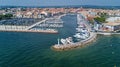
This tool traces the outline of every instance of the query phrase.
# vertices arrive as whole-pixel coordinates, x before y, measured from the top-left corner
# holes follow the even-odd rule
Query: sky
[[[119,2],[120,4],[120,0],[0,0],[0,6],[60,6],[75,5],[91,5],[106,6],[120,6]]]

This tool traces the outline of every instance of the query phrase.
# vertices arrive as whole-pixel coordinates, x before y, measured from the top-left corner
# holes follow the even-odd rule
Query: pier
[[[33,29],[27,30],[25,29],[29,26],[17,26],[13,25],[15,26],[11,25],[0,25],[0,31],[4,31],[15,32],[34,32],[47,33],[58,33],[58,31],[53,29]]]
[[[59,19],[67,14],[62,14],[64,15],[56,16],[53,18],[47,18],[43,20],[32,25],[26,28],[26,30],[28,30],[38,25],[47,21],[48,20],[54,19],[55,18]]]
[[[47,18],[43,20],[32,25],[26,28],[26,30],[28,30],[34,27],[35,26],[40,24],[46,21],[46,20],[53,19],[51,18]]]
[[[18,32],[34,32],[47,33],[57,33],[59,32],[55,29],[48,28],[46,29],[42,28],[38,28],[35,26],[41,27],[39,26],[44,27],[44,26],[47,27],[53,27],[51,28],[58,27],[63,27],[63,25],[58,25],[60,22],[56,21],[57,22],[54,24],[49,25],[51,24],[45,24],[47,25],[41,24],[49,20],[56,19],[54,18],[59,19],[62,17],[66,15],[67,14],[63,14],[63,15],[53,17],[44,19],[44,20],[37,22],[31,25],[3,25],[5,24],[0,25],[0,31],[5,31]],[[61,23],[63,23],[62,21]],[[17,22],[16,21],[16,23],[17,23]],[[36,28],[35,29],[35,27],[36,27]],[[57,23],[58,22],[58,24]]]

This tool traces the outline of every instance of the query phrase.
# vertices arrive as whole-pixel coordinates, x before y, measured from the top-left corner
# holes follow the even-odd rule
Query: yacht
[[[75,37],[79,39],[79,38],[82,39],[86,39],[86,36],[85,35],[80,33],[77,33],[73,36]]]
[[[65,39],[61,39],[61,43],[65,45],[66,43],[67,45],[67,40]]]
[[[64,45],[69,44],[73,44],[73,41],[72,37],[69,37],[65,39],[61,39],[61,43]]]
[[[68,37],[67,39],[66,37],[66,41],[70,44],[73,44],[73,40],[72,37]]]

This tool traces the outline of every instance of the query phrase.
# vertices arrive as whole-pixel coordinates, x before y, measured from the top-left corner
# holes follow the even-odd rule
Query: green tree
[[[94,20],[99,22],[102,23],[106,23],[106,21],[105,21],[108,16],[108,14],[106,13],[98,13],[100,17],[98,17],[94,18]]]
[[[11,14],[7,14],[3,15],[4,14],[0,15],[0,20],[5,19],[10,19],[14,16]]]

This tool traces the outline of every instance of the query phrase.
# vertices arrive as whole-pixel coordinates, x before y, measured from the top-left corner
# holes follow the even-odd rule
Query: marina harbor
[[[63,27],[63,21],[61,19],[62,16],[65,16],[65,13],[64,15],[56,16],[52,18],[47,18],[41,21],[37,20],[36,22],[34,19],[29,20],[31,19],[17,19],[20,20],[16,22],[15,20],[11,20],[7,21],[6,20],[2,21],[0,21],[2,24],[0,26],[0,31],[5,31],[20,32],[33,32],[48,33],[58,33],[58,30],[54,28],[58,28]],[[9,22],[15,22],[13,25]],[[31,26],[30,23],[29,22],[31,22]],[[26,22],[27,20],[27,24]]]
[[[0,67],[120,67],[120,5],[119,7],[120,0],[67,0],[0,0]]]
[[[77,65],[77,67],[79,67],[79,65],[77,64],[83,63],[80,65],[86,65],[86,63],[89,65],[95,65],[92,67],[96,67],[96,65],[94,63],[98,62],[102,62],[98,64],[100,65],[104,63],[104,62],[108,62],[106,59],[110,59],[108,56],[114,56],[112,59],[116,59],[118,63],[116,64],[119,64],[119,59],[117,59],[120,54],[119,55],[119,51],[115,51],[116,49],[119,50],[119,41],[120,37],[119,35],[115,35],[109,36],[100,35],[94,36],[98,33],[91,32],[90,34],[86,26],[86,24],[83,24],[79,25],[77,21],[78,21],[77,16],[75,15],[66,15],[66,16],[62,18],[64,26],[65,27],[62,27],[59,33],[60,34],[50,34],[38,33],[34,33],[8,32],[0,32],[1,36],[0,34],[1,40],[0,39],[1,54],[0,60],[1,58],[1,65],[6,65],[16,66],[20,67],[18,66],[24,67],[24,62],[28,62],[28,64],[28,65],[32,65],[33,64],[29,64],[29,62],[34,64],[33,65],[33,67],[37,64],[41,66],[42,67],[42,64],[40,63],[44,63],[44,65],[53,65],[50,63],[54,63],[54,62],[61,65],[61,64],[65,65],[60,62],[63,62],[71,65],[68,67],[74,67],[74,65]],[[113,63],[109,63],[112,65],[109,67],[111,67],[115,64]],[[78,37],[75,37],[76,33]],[[84,20],[80,19],[78,19],[82,21]],[[14,28],[15,24],[14,26],[11,28]],[[83,36],[85,37],[81,37],[81,35]],[[65,60],[63,59],[68,58]],[[36,62],[32,61],[35,60]],[[109,61],[110,62],[113,62],[111,61],[113,60]],[[73,65],[73,63],[74,63],[76,64]],[[54,64],[53,66],[50,67],[54,67]],[[52,50],[51,48],[52,45]],[[116,56],[113,55],[118,55]],[[100,60],[95,60],[98,59]],[[72,61],[73,61],[75,62],[71,62]],[[85,63],[82,62],[84,61]],[[100,66],[103,67],[105,66]],[[9,27],[11,27],[10,25]],[[97,36],[97,40],[96,38]],[[92,61],[93,63],[91,63]],[[27,28],[27,25],[26,26]],[[86,34],[87,33],[89,34]],[[54,46],[55,45],[57,46]],[[88,45],[90,46],[87,46]],[[22,60],[23,59],[25,60]],[[2,64],[3,63],[5,64]]]
[[[81,13],[79,14],[78,12],[77,17],[77,26],[76,31],[74,35],[63,39],[64,38],[59,39],[58,37],[58,41],[57,39],[58,43],[52,46],[52,48],[59,51],[72,49],[76,48],[81,47],[90,43],[96,40],[97,36],[97,35],[101,34],[99,35],[107,35],[120,34],[119,32],[113,31],[114,30],[120,31],[118,30],[120,30],[119,27],[120,29],[119,25],[120,26],[118,22],[114,23],[112,22],[111,24],[107,23],[106,24],[104,22],[105,25],[99,24],[96,24],[96,21],[94,21],[94,26],[93,26],[89,23],[91,22],[87,20],[89,19],[84,18],[87,17],[83,14]],[[117,22],[119,18],[120,17],[116,17],[114,18],[118,18],[117,20]],[[106,25],[107,24],[109,24],[109,26]],[[102,28],[107,27],[104,29]],[[107,31],[105,30],[108,29]],[[115,24],[116,26],[114,26]],[[115,29],[113,28],[115,27]]]
[[[88,44],[88,43],[92,42],[96,39],[97,35],[96,33],[92,32],[91,33],[91,28],[88,23],[88,21],[86,21],[84,17],[80,14],[77,14],[77,21],[78,27],[76,29],[76,34],[72,36],[74,37],[69,37],[65,39],[58,39],[58,44],[53,45],[52,48],[56,50],[67,50],[75,48],[81,47]],[[75,42],[74,43],[73,38],[77,40],[77,42]],[[61,41],[62,44],[60,44]]]

